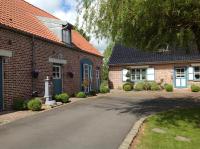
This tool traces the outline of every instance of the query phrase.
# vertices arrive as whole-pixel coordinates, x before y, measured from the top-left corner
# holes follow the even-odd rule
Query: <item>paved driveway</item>
[[[111,94],[99,97],[96,99],[89,99],[70,104],[54,110],[20,120],[14,122],[0,127],[0,148],[5,149],[77,149],[117,149],[133,125],[139,117],[170,108],[178,107],[199,106],[198,100],[193,100],[193,94],[171,94],[163,95],[163,93],[151,93],[151,94],[143,92],[137,93],[126,93],[117,91]]]

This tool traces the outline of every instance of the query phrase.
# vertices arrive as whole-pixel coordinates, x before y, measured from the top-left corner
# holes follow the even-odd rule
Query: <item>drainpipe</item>
[[[32,39],[32,65],[31,63],[32,67],[32,73],[31,72],[32,77],[32,94],[33,94],[35,90],[34,79],[33,75],[32,74],[34,72],[35,68],[35,38],[33,34]]]

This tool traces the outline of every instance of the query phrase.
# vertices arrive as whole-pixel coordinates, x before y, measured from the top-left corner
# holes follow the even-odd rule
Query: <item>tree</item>
[[[102,80],[108,80],[108,78],[109,66],[108,65],[109,59],[112,53],[112,48],[113,50],[114,43],[110,43],[106,49],[105,50],[103,54],[104,58],[103,61],[102,76]]]
[[[79,13],[83,13],[83,17],[85,21],[85,25],[88,31],[95,33],[98,38],[105,37],[112,38],[112,40],[116,42],[120,42],[124,44],[146,50],[156,50],[164,46],[173,45],[181,47],[187,47],[195,42],[200,52],[200,0],[79,0],[80,3],[79,8]]]
[[[84,30],[77,27],[75,27],[75,30],[79,32],[87,41],[90,41],[91,37],[89,35],[88,36]]]

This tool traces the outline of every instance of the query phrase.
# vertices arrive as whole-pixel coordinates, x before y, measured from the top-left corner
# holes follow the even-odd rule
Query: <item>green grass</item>
[[[194,108],[190,109],[178,109],[160,113],[153,116],[147,119],[145,126],[144,132],[139,138],[139,142],[137,145],[137,149],[195,149],[200,148],[200,108]],[[178,136],[183,136],[191,139],[191,142],[180,142],[175,140],[175,138],[178,134]],[[166,132],[167,133],[163,134],[156,133],[151,130],[154,128],[160,128],[166,131]]]

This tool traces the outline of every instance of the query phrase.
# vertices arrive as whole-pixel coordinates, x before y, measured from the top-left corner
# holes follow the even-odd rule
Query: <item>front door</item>
[[[186,72],[186,68],[184,67],[178,67],[180,68],[175,68],[175,87],[178,88],[186,88],[187,86],[187,81]]]
[[[87,64],[83,64],[83,83],[82,83],[84,88],[84,92],[89,93],[92,89],[92,65]]]
[[[96,70],[96,87],[97,91],[99,91],[100,85],[100,77],[99,70]]]
[[[3,109],[3,65],[2,58],[0,58],[0,111],[4,110]]]
[[[54,64],[53,67],[53,94],[56,95],[62,93],[62,70],[61,67],[62,69],[61,65],[58,65]]]

